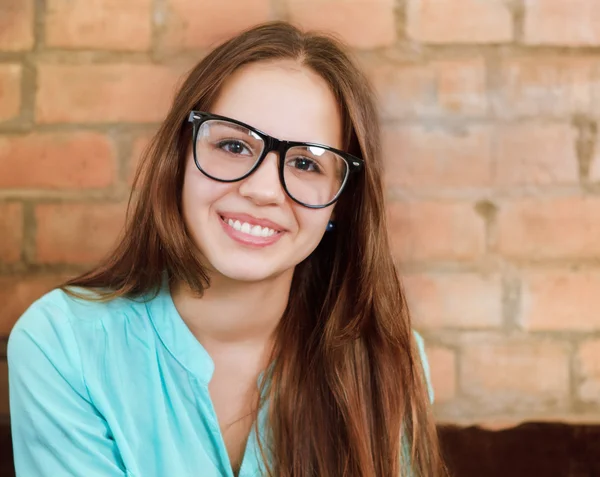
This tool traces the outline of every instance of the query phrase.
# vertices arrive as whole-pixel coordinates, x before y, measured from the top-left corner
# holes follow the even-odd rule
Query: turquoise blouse
[[[176,310],[166,286],[156,297],[146,302],[120,298],[103,304],[73,298],[58,290],[52,291],[33,304],[18,321],[10,335],[8,349],[11,424],[17,477],[123,477],[234,477],[208,388],[214,369],[213,361],[188,328]],[[254,430],[248,440],[239,475],[245,477],[263,475]],[[429,372],[421,337],[415,333],[428,380]]]

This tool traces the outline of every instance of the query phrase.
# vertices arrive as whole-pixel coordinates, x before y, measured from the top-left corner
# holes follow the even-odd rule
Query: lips
[[[247,214],[229,213],[223,212],[219,214],[223,220],[228,224],[230,220],[234,222],[239,222],[242,226],[247,223],[250,228],[257,226],[263,228],[267,228],[275,231],[276,232],[282,232],[286,231],[284,227],[270,220],[262,218],[257,218]]]
[[[220,222],[226,234],[232,239],[242,245],[253,248],[262,248],[275,244],[284,234],[285,230],[275,223],[265,219],[258,219],[254,217],[242,214],[219,214]]]

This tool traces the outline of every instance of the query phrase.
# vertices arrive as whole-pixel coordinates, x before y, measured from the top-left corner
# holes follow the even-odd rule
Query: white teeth
[[[246,222],[242,223],[238,220],[226,219],[227,224],[236,230],[249,235],[260,237],[269,237],[275,234],[277,232],[274,230],[266,227],[262,227],[258,225],[253,226]]]

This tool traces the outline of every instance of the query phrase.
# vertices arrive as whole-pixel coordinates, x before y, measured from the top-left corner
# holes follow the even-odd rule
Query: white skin
[[[184,220],[204,260],[212,283],[201,299],[193,296],[187,288],[181,284],[172,288],[172,296],[177,309],[192,332],[207,350],[215,363],[215,371],[209,387],[233,468],[238,468],[252,421],[249,415],[256,398],[256,378],[266,366],[273,332],[286,308],[294,267],[312,253],[322,239],[332,214],[333,206],[322,209],[310,209],[293,202],[286,194],[279,181],[277,153],[269,153],[260,167],[250,176],[242,181],[222,184],[207,177],[196,168],[190,148],[187,159],[182,200]],[[211,108],[212,113],[236,119],[255,127],[279,139],[311,142],[342,148],[342,127],[338,103],[325,80],[313,71],[289,59],[248,65],[240,69],[227,80],[218,98]],[[225,213],[241,213],[275,222],[284,229],[278,241],[266,247],[251,247],[232,239],[224,230],[220,215]]]

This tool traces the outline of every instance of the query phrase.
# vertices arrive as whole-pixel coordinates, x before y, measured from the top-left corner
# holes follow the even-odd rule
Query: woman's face
[[[322,238],[331,215],[333,206],[322,209],[310,209],[296,203],[287,196],[279,180],[278,159],[276,152],[269,153],[259,168],[244,180],[231,183],[222,183],[207,177],[195,166],[191,147],[187,157],[183,190],[183,214],[188,228],[212,271],[234,280],[257,281],[275,277],[292,269],[314,251]],[[279,139],[318,143],[342,149],[342,133],[341,118],[336,100],[328,85],[319,75],[291,61],[280,61],[254,63],[241,68],[228,79],[210,112],[241,121]],[[256,225],[265,226],[272,230],[256,229]]]

